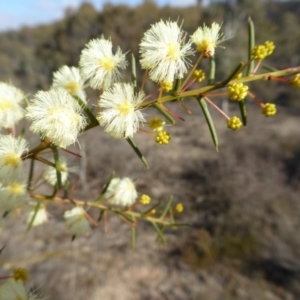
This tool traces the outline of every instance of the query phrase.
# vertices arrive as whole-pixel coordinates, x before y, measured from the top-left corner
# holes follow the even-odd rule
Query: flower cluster
[[[70,168],[68,167],[66,158],[64,156],[60,156],[58,164],[56,167],[48,166],[45,171],[43,175],[44,178],[50,185],[55,186],[57,182],[57,175],[56,170],[57,168],[60,172],[61,176],[61,183],[64,184],[65,184],[68,178],[70,172],[75,171],[75,168]]]
[[[6,83],[0,82],[0,128],[12,128],[17,122],[23,118],[24,114],[23,107],[22,109],[21,105],[25,97],[22,91],[11,85]]]
[[[214,22],[215,23],[212,23],[211,27],[209,27],[205,25],[203,27],[199,27],[191,37],[193,42],[196,46],[197,47],[197,51],[202,52],[203,56],[206,58],[214,55],[215,51],[215,49],[219,43],[223,40],[223,34],[220,33],[220,25]]]
[[[164,81],[162,82],[161,83],[161,87],[164,92],[168,92],[172,90],[173,86],[173,82],[170,82]]]
[[[42,206],[29,212],[27,218],[27,223],[30,224],[32,225],[30,226],[38,226],[48,221],[48,215],[47,213],[46,208],[43,204]]]
[[[165,145],[169,144],[171,138],[169,133],[165,131],[162,131],[158,132],[158,133],[156,137],[156,143],[157,143],[161,145],[165,144]]]
[[[183,203],[171,206],[173,199],[169,200],[165,209],[161,211],[160,202],[142,212],[141,205],[150,205],[151,197],[143,193],[139,198],[134,181],[127,177],[121,178],[110,178],[95,201],[82,201],[69,197],[75,185],[70,184],[69,175],[72,170],[67,164],[67,160],[59,154],[63,151],[79,156],[65,148],[77,142],[81,133],[98,126],[115,138],[124,138],[147,167],[147,161],[132,139],[138,131],[143,131],[153,137],[158,145],[168,145],[171,139],[170,135],[165,129],[166,121],[175,126],[177,120],[185,120],[177,111],[173,111],[167,106],[169,101],[176,103],[189,115],[191,111],[183,101],[190,96],[196,98],[206,119],[216,149],[218,149],[218,141],[208,106],[214,107],[226,120],[228,128],[235,131],[247,123],[244,97],[249,96],[260,106],[262,113],[267,117],[275,115],[277,110],[275,104],[264,103],[255,96],[244,83],[259,79],[278,80],[300,88],[300,75],[296,74],[291,79],[281,77],[299,72],[299,67],[262,74],[256,74],[262,60],[271,55],[275,48],[274,43],[270,41],[252,48],[251,57],[247,63],[241,63],[225,78],[217,82],[214,73],[213,58],[211,61],[207,86],[193,89],[193,85],[205,80],[205,72],[199,68],[203,58],[210,58],[215,55],[216,49],[221,42],[225,40],[220,24],[199,27],[190,37],[177,22],[161,20],[150,27],[145,33],[139,45],[140,67],[146,72],[142,80],[137,80],[134,56],[132,60],[132,82],[125,82],[121,73],[127,66],[126,54],[118,47],[114,52],[112,41],[103,37],[89,41],[81,53],[78,67],[63,66],[53,73],[52,87],[47,91],[38,91],[29,101],[25,109],[20,106],[25,98],[22,91],[7,83],[0,83],[0,129],[4,127],[9,135],[0,135],[0,209],[8,212],[23,207],[28,201],[30,209],[26,212],[28,228],[45,223],[51,215],[46,212],[49,198],[55,203],[63,200],[64,217],[66,226],[74,237],[83,235],[91,231],[91,224],[97,226],[97,222],[88,213],[88,208],[93,207],[98,209],[105,217],[108,211],[116,213],[131,223],[134,230],[139,218],[149,220],[161,239],[165,226],[175,225],[174,214],[184,211]],[[0,288],[0,300],[3,293],[9,299],[36,299],[27,292],[21,283],[20,274]],[[40,136],[41,144],[29,151],[26,140],[18,136],[15,125],[24,117],[31,122],[30,130]],[[230,117],[209,98],[219,96],[238,101],[241,114],[241,119],[236,116]],[[99,90],[96,108],[90,108],[85,90],[87,86]],[[40,185],[40,180],[53,186],[53,193],[49,196],[38,195],[34,192]],[[33,175],[34,161],[39,161],[47,165],[45,171],[37,178]],[[23,179],[24,170],[23,161],[28,158],[33,160],[26,185]],[[155,117],[149,119],[144,111],[150,107],[154,108],[165,118]],[[154,92],[146,95],[147,87],[146,76],[159,86]],[[140,128],[146,123],[152,131],[147,131]],[[193,66],[191,58],[194,54],[198,55]],[[52,149],[54,159],[46,157]],[[66,211],[66,203],[75,205]],[[259,62],[254,65],[253,60]]]
[[[114,205],[118,205],[122,206],[127,207],[131,205],[136,202],[138,194],[137,193],[134,182],[129,178],[127,177],[123,177],[125,178],[113,178],[110,183],[105,195],[105,198],[108,200],[110,204]]]
[[[234,116],[230,118],[227,122],[227,127],[230,129],[235,130],[233,131],[240,129],[241,125],[242,127],[242,123],[241,121],[238,117]]]
[[[149,120],[148,125],[153,131],[157,132],[155,139],[156,143],[160,145],[165,145],[169,144],[171,138],[169,133],[168,132],[163,130],[166,123],[164,120],[158,117],[154,117]]]
[[[275,48],[275,46],[273,42],[271,41],[266,41],[264,44],[265,47],[267,51],[267,56],[271,55],[273,52]]]
[[[158,117],[154,117],[149,120],[148,126],[154,131],[162,131],[164,127],[166,122],[162,119]]]
[[[84,101],[86,101],[86,95],[84,89],[84,83],[85,83],[82,77],[78,68],[74,67],[63,66],[57,71],[53,74],[53,82],[52,87],[55,88],[63,88],[67,90],[72,96],[77,96]]]
[[[149,70],[149,78],[156,82],[173,82],[175,78],[182,78],[187,71],[187,65],[190,64],[187,56],[192,55],[193,51],[191,47],[191,41],[185,42],[185,34],[178,25],[177,22],[173,22],[169,21],[165,22],[161,20],[161,21],[153,25],[149,30],[145,32],[144,36],[140,44],[140,48],[141,58],[140,62],[143,69]]]
[[[27,197],[27,192],[26,187],[23,180],[23,165],[22,156],[28,149],[28,145],[25,139],[19,138],[15,138],[11,135],[0,135],[0,208],[6,211],[10,211],[20,207],[26,203]]]
[[[18,268],[13,271],[13,276],[7,280],[4,284],[0,285],[0,300],[37,300],[41,299],[38,296],[31,292],[27,290],[24,283],[28,278],[28,274],[27,270],[22,268]]]
[[[183,204],[181,203],[177,203],[175,207],[175,211],[179,213],[183,212],[184,208]]]
[[[36,94],[28,106],[26,115],[27,119],[32,121],[30,128],[32,132],[40,134],[43,139],[47,138],[55,145],[62,148],[65,148],[70,145],[75,143],[80,132],[82,131],[86,124],[85,116],[83,116],[82,109],[73,97],[63,88],[54,88],[46,92],[41,91]]]
[[[272,54],[275,48],[275,47],[274,43],[270,41],[266,41],[264,44],[258,45],[253,48],[251,54],[252,59],[257,61],[259,62],[266,58],[268,56]]]
[[[39,298],[34,294],[28,291],[27,290],[24,285],[23,281],[19,280],[16,280],[12,278],[8,279],[5,283],[0,286],[0,300],[38,300]]]
[[[39,91],[26,102],[26,108],[22,107],[26,99],[22,91],[10,84],[0,82],[0,129],[6,131],[7,135],[0,135],[0,211],[7,217],[12,210],[20,211],[25,210],[28,229],[51,221],[51,214],[47,212],[48,204],[57,204],[62,208],[61,212],[67,228],[72,235],[72,239],[86,234],[97,228],[102,218],[106,227],[109,214],[115,213],[123,221],[131,225],[131,240],[134,248],[136,229],[140,220],[147,220],[157,233],[157,239],[165,243],[164,230],[169,226],[174,228],[187,223],[179,223],[175,218],[186,209],[183,203],[174,202],[172,197],[164,204],[162,199],[155,203],[148,194],[138,194],[135,181],[127,177],[119,178],[112,175],[94,200],[78,199],[71,194],[78,181],[71,182],[69,174],[76,169],[68,167],[68,160],[61,156],[61,151],[78,157],[86,153],[66,148],[78,142],[80,135],[87,130],[97,127],[116,139],[125,139],[144,164],[148,167],[146,159],[132,139],[139,130],[153,137],[157,145],[169,145],[171,137],[164,127],[176,125],[177,120],[184,121],[180,113],[192,114],[186,99],[191,97],[197,100],[207,122],[214,145],[218,150],[218,139],[208,104],[225,118],[229,129],[236,131],[247,124],[246,96],[258,104],[264,116],[271,117],[277,113],[276,104],[264,103],[244,84],[257,80],[275,80],[300,88],[300,67],[262,73],[257,73],[262,60],[273,53],[275,46],[271,40],[256,46],[250,45],[254,39],[250,39],[249,61],[240,63],[224,78],[215,77],[215,63],[219,63],[213,57],[219,44],[225,40],[220,24],[214,23],[197,28],[190,37],[177,22],[161,20],[150,27],[144,34],[139,45],[139,63],[145,74],[139,79],[134,56],[132,54],[131,75],[132,81],[127,83],[121,73],[128,65],[126,54],[118,47],[113,47],[112,40],[102,37],[88,41],[81,53],[78,66],[63,66],[54,72],[52,85],[48,91]],[[24,283],[28,277],[27,271],[23,269],[15,269],[12,276],[0,278],[7,279],[0,287],[0,300],[38,300],[39,297],[30,292]],[[20,134],[16,125],[23,117],[31,122],[30,130],[39,135],[40,144],[29,151],[27,142],[23,137],[25,130]],[[212,97],[225,97],[238,102],[241,118],[234,116],[230,117],[210,99]],[[92,108],[85,90],[87,86],[97,90],[97,104]],[[207,84],[200,84],[207,78],[205,73],[201,68],[202,60],[210,57]],[[53,190],[51,194],[43,195],[38,193],[39,187],[48,182]],[[149,108],[155,108],[163,118],[157,117],[149,118],[145,111]],[[27,182],[24,181],[24,163],[25,159],[31,159]],[[46,164],[45,170],[35,177],[36,162]],[[158,87],[148,94],[147,88],[155,83]],[[179,105],[180,110],[174,110],[169,106],[170,102]],[[249,17],[249,37],[254,27]],[[142,129],[143,124],[148,124],[151,131]],[[154,82],[148,86],[147,77]],[[98,210],[97,219],[92,219],[96,215],[94,210]],[[0,244],[0,254],[4,248]],[[197,54],[196,60],[191,58]],[[48,157],[50,152],[54,157]]]
[[[13,278],[16,280],[22,280],[24,282],[28,280],[29,275],[26,269],[22,268],[18,268],[13,270]]]
[[[263,114],[267,117],[273,116],[275,115],[277,111],[276,106],[275,104],[267,103],[263,105],[262,106],[262,114]]]
[[[82,52],[80,59],[79,64],[81,70],[81,74],[84,79],[89,81],[90,86],[95,89],[100,89],[107,90],[113,83],[118,82],[121,77],[119,69],[125,69],[127,65],[127,62],[124,55],[119,47],[114,55],[112,52],[112,44],[110,40],[106,40],[103,36],[99,39],[95,39],[90,41]]]
[[[196,82],[202,82],[205,78],[205,73],[204,71],[199,69],[200,70],[195,70],[193,74],[193,78],[194,78]]]
[[[82,208],[77,206],[72,209],[65,212],[64,215],[66,226],[74,237],[82,236],[83,235],[90,231],[90,226],[86,213]]]
[[[151,197],[148,195],[145,194],[141,195],[141,196],[139,200],[141,204],[146,205],[150,203],[151,201]]]
[[[139,128],[139,123],[145,121],[144,117],[140,109],[139,110],[139,106],[144,100],[145,94],[142,92],[135,94],[133,85],[129,84],[116,83],[108,90],[103,93],[100,99],[98,104],[100,109],[100,113],[96,116],[101,126],[103,126],[105,131],[111,135],[116,138],[125,138],[132,137],[134,133],[136,133]]]
[[[290,85],[295,87],[299,89],[300,89],[300,73],[299,73],[295,75],[294,75],[290,81]]]
[[[240,101],[244,99],[247,95],[248,90],[248,86],[247,86],[242,83],[233,83],[228,86],[228,93],[229,97],[231,100]]]

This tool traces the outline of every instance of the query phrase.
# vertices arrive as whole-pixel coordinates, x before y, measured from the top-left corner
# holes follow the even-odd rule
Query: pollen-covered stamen
[[[0,110],[4,111],[7,110],[12,110],[14,106],[13,105],[11,101],[7,99],[3,98],[5,99],[0,99]]]
[[[119,114],[125,116],[130,114],[134,112],[134,107],[130,101],[126,100],[125,100],[117,106],[118,111],[119,109]]]
[[[41,91],[36,94],[34,98],[27,107],[27,112],[26,117],[33,122],[32,123],[29,129],[35,133],[39,133],[43,137],[48,137],[51,143],[59,147],[64,148],[76,142],[77,137],[86,124],[86,120],[82,113],[82,109],[66,89],[60,88],[53,88],[46,92]]]
[[[98,64],[99,62],[99,67],[102,68],[106,69],[106,71],[110,72],[114,70],[115,66],[115,65],[111,58],[109,57],[104,57],[100,59],[99,58]]]
[[[24,282],[27,280],[29,276],[27,270],[24,268],[18,268],[13,270],[13,276],[15,280],[20,280]]]
[[[23,185],[19,183],[11,183],[8,187],[8,189],[10,193],[10,194],[15,195],[20,195],[24,193],[24,185]]]
[[[154,131],[162,131],[164,126],[166,122],[162,119],[158,117],[153,117],[155,118],[151,118],[148,124],[150,128]]]
[[[0,185],[0,210],[9,211],[22,207],[26,202],[28,199],[27,193],[26,186],[20,182],[14,181],[10,181],[6,186]]]
[[[47,112],[48,112],[48,122],[54,126],[65,124],[68,119],[67,118],[68,114],[69,116],[69,112],[67,109],[60,107],[52,107],[54,108],[49,108]]]
[[[70,123],[74,125],[74,126],[78,126],[80,124],[81,120],[82,119],[80,115],[75,114],[71,114],[69,117],[70,122],[71,121]]]
[[[170,60],[175,61],[176,61],[180,58],[181,54],[180,50],[179,45],[178,43],[169,43],[167,46],[167,56]]]
[[[65,86],[65,87],[71,95],[74,95],[81,90],[81,87],[79,83],[75,82],[68,82]]]
[[[151,26],[149,30],[145,32],[144,36],[140,44],[140,49],[141,59],[140,61],[142,68],[148,70],[150,79],[159,83],[166,81],[172,82],[178,78],[182,78],[187,71],[187,67],[190,63],[188,56],[193,54],[193,50],[191,48],[191,41],[185,42],[185,35],[176,22],[167,22],[161,21]]]
[[[197,51],[202,52],[203,52],[207,55],[212,56],[214,53],[214,48],[216,48],[216,43],[208,40],[204,40],[203,42],[197,45]]]
[[[130,84],[116,83],[108,90],[103,93],[99,102],[100,112],[97,116],[97,121],[98,119],[100,125],[104,127],[105,132],[109,133],[116,138],[124,138],[132,137],[134,133],[138,132],[140,122],[144,122],[145,120],[139,106],[143,101],[145,97],[144,93],[142,92],[135,94],[134,87]]]
[[[127,183],[126,181],[125,190],[129,192],[131,191],[135,191],[135,186],[133,182],[132,181],[128,181]]]
[[[66,91],[70,93],[70,95],[79,97],[83,102],[86,102],[86,96],[83,88],[84,86],[84,81],[80,74],[79,69],[75,67],[71,67],[64,65],[57,71],[53,73],[53,82],[52,87],[55,88],[62,88],[66,90]]]
[[[171,82],[164,81],[166,82],[161,82],[161,84],[160,84],[163,91],[166,92],[170,92],[168,91],[172,90],[173,86],[173,83]]]
[[[49,116],[51,116],[64,115],[64,114],[67,110],[65,108],[61,107],[49,107],[47,111]]]
[[[220,30],[220,25],[216,23],[214,23],[209,27],[205,25],[203,27],[199,27],[191,37],[193,42],[195,43],[197,51],[202,52],[203,58],[207,58],[214,55],[215,51],[215,49],[220,42],[224,40],[223,38],[223,34],[219,32]]]
[[[21,160],[20,156],[15,153],[10,153],[12,154],[8,154],[4,156],[4,165],[6,166],[10,166],[16,168],[20,165],[21,161]]]
[[[21,104],[24,98],[22,91],[11,85],[7,84],[3,82],[0,82],[0,130],[3,126],[3,128],[9,129],[13,127],[19,120],[23,118],[24,114],[23,107],[22,109]]]
[[[122,50],[118,47],[115,54],[113,54],[112,49],[112,42],[106,39],[102,36],[101,38],[92,40],[87,44],[81,54],[79,64],[81,71],[81,75],[83,79],[88,80],[89,85],[94,89],[101,89],[104,91],[108,90],[113,84],[119,81],[122,76],[120,70],[124,70],[127,66],[127,62],[125,58],[126,54],[122,54]]]
[[[7,190],[7,186],[13,182],[18,181],[22,178],[23,172],[23,162],[21,157],[27,153],[28,147],[26,140],[20,137],[16,138],[11,135],[0,135],[0,206],[1,204],[1,191]]]

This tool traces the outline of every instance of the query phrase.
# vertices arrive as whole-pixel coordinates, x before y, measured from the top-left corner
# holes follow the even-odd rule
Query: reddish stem
[[[278,81],[283,82],[289,82],[289,79],[281,77],[271,76],[270,77],[269,75],[268,80]]]
[[[252,74],[255,74],[257,71],[261,63],[261,62],[262,61],[258,62],[253,71]]]
[[[263,107],[264,105],[264,103],[258,99],[255,95],[248,91],[248,93],[247,93],[259,106]]]
[[[190,83],[189,81],[189,85],[188,83],[180,92],[183,92],[187,90],[196,80],[197,79],[193,79]]]
[[[222,116],[226,118],[226,120],[230,120],[230,117],[225,113],[216,105],[208,98],[207,97],[203,97],[206,102],[208,103],[219,112]]]

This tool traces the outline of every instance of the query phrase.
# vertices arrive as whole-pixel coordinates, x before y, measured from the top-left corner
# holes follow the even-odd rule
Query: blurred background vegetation
[[[50,299],[74,299],[74,290],[78,299],[158,299],[201,299],[208,300],[239,299],[300,300],[300,140],[299,121],[300,109],[299,92],[283,83],[273,82],[251,83],[251,90],[264,102],[275,102],[279,108],[278,116],[272,119],[263,119],[258,108],[249,101],[249,124],[246,129],[236,133],[229,132],[218,116],[214,115],[220,139],[220,153],[215,152],[205,123],[196,104],[187,99],[187,106],[197,113],[186,117],[186,122],[170,129],[172,136],[171,147],[152,150],[154,142],[144,135],[137,135],[137,141],[150,163],[151,168],[147,173],[136,158],[122,141],[115,141],[99,130],[87,133],[82,139],[88,158],[85,186],[78,184],[77,195],[83,199],[95,197],[101,186],[112,170],[117,171],[117,176],[133,176],[138,179],[138,189],[160,199],[167,199],[171,193],[186,206],[182,220],[192,221],[192,227],[166,233],[171,245],[164,248],[153,246],[155,237],[147,225],[140,225],[145,233],[138,236],[137,256],[130,248],[128,228],[124,229],[114,219],[108,237],[93,237],[76,241],[79,250],[76,255],[69,250],[68,235],[62,233],[63,223],[62,218],[56,218],[57,223],[33,229],[34,242],[21,237],[24,233],[12,224],[1,237],[8,250],[3,252],[1,259],[12,261],[20,239],[24,242],[23,247],[29,253],[33,246],[42,258],[31,263],[25,258],[36,282]],[[275,53],[265,62],[270,66],[281,69],[300,65],[300,6],[298,1],[282,1],[239,0],[213,3],[204,7],[200,5],[180,8],[156,6],[155,1],[147,1],[136,7],[105,5],[102,11],[97,11],[90,3],[84,3],[77,11],[67,10],[64,19],[56,23],[0,33],[0,81],[10,81],[30,95],[41,89],[46,90],[51,85],[52,73],[63,65],[77,66],[81,50],[89,40],[100,36],[111,37],[113,44],[121,47],[124,52],[131,51],[138,57],[138,45],[145,31],[155,22],[161,19],[184,20],[183,27],[191,35],[199,25],[220,22],[228,40],[221,45],[227,49],[216,49],[217,79],[222,79],[242,60],[247,60],[247,19],[250,15],[256,26],[256,44],[271,40],[276,44]],[[64,254],[43,257],[46,250],[55,249],[55,244]],[[229,104],[230,114],[239,114],[235,104]],[[72,277],[75,269],[68,269],[76,259],[76,280]],[[92,100],[97,98],[96,91],[89,90],[89,96]],[[64,268],[61,260],[55,261],[57,256],[64,256]],[[181,108],[175,107],[175,111],[183,115]],[[98,272],[106,275],[99,280]],[[19,236],[16,241],[12,242],[12,236]],[[148,83],[147,90],[154,86]],[[69,293],[64,290],[71,286]],[[117,259],[122,253],[122,261]]]
[[[160,8],[152,1],[147,0],[142,5],[133,8],[125,5],[114,6],[109,4],[104,5],[103,10],[98,12],[90,3],[83,3],[77,11],[66,10],[64,19],[56,23],[38,26],[33,28],[25,27],[18,31],[8,31],[0,34],[0,80],[6,81],[10,79],[16,85],[28,93],[33,93],[40,89],[47,89],[51,83],[52,75],[61,65],[77,66],[80,53],[84,46],[90,39],[99,37],[103,34],[106,38],[111,37],[114,46],[120,46],[124,52],[131,51],[138,57],[138,45],[145,31],[155,22],[161,19],[184,20],[183,27],[189,34],[193,33],[197,27],[204,23],[209,24],[215,21],[223,24],[222,28],[228,40],[223,44],[227,51],[219,49],[217,57],[218,68],[217,73],[220,78],[224,78],[233,67],[241,60],[246,60],[247,46],[247,19],[250,15],[256,25],[256,43],[262,43],[266,40],[272,40],[277,46],[276,50],[268,62],[272,67],[283,68],[299,64],[300,60],[300,30],[299,26],[300,6],[298,1],[288,1],[278,2],[274,1],[244,0],[219,2],[215,1],[208,6],[202,7],[202,5],[178,8],[167,6]],[[269,95],[279,104],[288,105],[293,102],[292,91],[287,91],[280,85],[267,91]],[[299,102],[295,101],[294,105],[298,106]]]

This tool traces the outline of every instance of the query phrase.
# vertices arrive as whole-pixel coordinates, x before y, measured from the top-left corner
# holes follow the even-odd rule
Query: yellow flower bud
[[[300,89],[300,73],[296,74],[295,74],[290,81],[290,85],[295,87],[299,89]]]
[[[244,99],[247,95],[248,90],[248,86],[247,86],[242,83],[234,83],[228,86],[228,94],[230,99],[236,101],[240,101]]]
[[[161,82],[161,89],[162,87],[163,91],[168,92],[171,90],[172,90],[173,86],[173,83],[171,82]]]
[[[256,45],[252,50],[251,55],[252,59],[257,61],[259,62],[263,60],[267,56],[269,51],[267,47],[264,45]]]
[[[273,42],[271,41],[266,41],[264,44],[265,47],[267,51],[267,56],[271,55],[273,52],[275,48],[275,46]]]
[[[231,119],[227,121],[227,126],[228,128],[233,130],[235,131],[239,129],[240,129],[241,125],[242,127],[242,123],[241,121],[238,117],[234,116],[230,118]]]
[[[176,204],[175,208],[176,212],[181,213],[184,209],[184,207],[182,203],[177,203],[179,204]]]
[[[165,121],[162,119],[158,117],[155,117],[151,119],[150,120],[148,124],[149,127],[154,131],[162,131],[165,124]]]
[[[263,114],[267,117],[273,116],[275,115],[277,111],[276,106],[275,104],[267,103],[262,107],[262,114]]]
[[[165,144],[165,145],[169,144],[170,138],[170,136],[168,132],[164,131],[161,131],[157,134],[156,139],[156,143],[160,144],[161,145]]]
[[[193,73],[193,78],[197,81],[195,82],[200,82],[204,80],[205,78],[205,72],[203,70],[199,69],[197,71],[196,69]]]
[[[143,194],[140,198],[139,200],[141,204],[146,205],[150,203],[151,201],[151,197],[145,194]]]
[[[18,268],[13,270],[13,278],[16,280],[20,280],[24,282],[28,279],[29,276],[27,270],[24,268]]]

